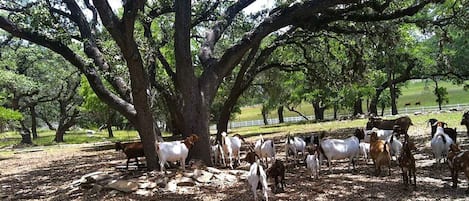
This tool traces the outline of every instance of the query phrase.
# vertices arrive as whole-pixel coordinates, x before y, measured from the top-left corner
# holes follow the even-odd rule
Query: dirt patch
[[[97,171],[112,172],[114,177],[121,179],[153,181],[160,180],[159,176],[152,176],[145,170],[122,171],[114,168],[119,165],[125,165],[125,158],[122,152],[101,148],[92,150],[88,147],[78,147],[69,146],[33,152],[18,152],[12,156],[0,159],[0,200],[34,199],[39,200],[228,200],[252,200],[253,197],[246,180],[241,178],[236,182],[229,184],[210,183],[181,188],[178,192],[171,192],[158,187],[152,190],[150,196],[122,193],[114,190],[102,188],[71,188],[71,183],[86,174]],[[269,190],[269,200],[395,200],[466,200],[468,195],[464,194],[468,184],[461,173],[458,188],[454,189],[450,187],[450,173],[446,164],[436,167],[430,148],[428,131],[424,128],[412,127],[409,134],[417,142],[418,151],[415,157],[417,161],[417,188],[403,186],[399,168],[394,162],[391,171],[391,176],[376,177],[373,173],[373,167],[371,162],[360,161],[355,170],[348,170],[349,164],[347,160],[333,162],[331,173],[326,166],[322,166],[319,180],[311,179],[303,163],[299,165],[287,164],[286,183],[285,192],[274,194]],[[285,160],[284,155],[283,138],[277,135],[265,135],[264,138],[275,139],[278,158]],[[352,128],[330,133],[331,137],[342,137],[352,134]],[[457,139],[465,150],[469,149],[467,145],[469,140],[461,131]],[[248,170],[248,165],[244,164],[237,169]],[[225,168],[220,169],[225,172],[230,172]],[[243,147],[247,151],[247,144]]]

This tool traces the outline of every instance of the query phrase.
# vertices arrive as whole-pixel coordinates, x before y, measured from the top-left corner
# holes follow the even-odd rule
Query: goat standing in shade
[[[116,151],[123,150],[127,158],[126,167],[127,170],[129,165],[130,159],[135,159],[138,168],[139,163],[138,158],[139,157],[144,157],[143,144],[140,142],[136,142],[126,143],[116,142],[115,146],[116,150]]]
[[[391,175],[391,161],[390,148],[389,144],[385,141],[379,139],[376,132],[372,132],[371,134],[370,141],[370,154],[375,166],[375,173],[378,177],[381,173],[381,166],[388,166],[388,175]]]
[[[262,191],[266,201],[268,201],[268,196],[267,192],[268,188],[267,179],[266,173],[261,165],[259,160],[257,160],[257,161],[251,164],[249,173],[248,174],[248,182],[254,195],[254,200],[256,201],[258,200],[257,191],[258,188],[261,188]]]
[[[293,154],[296,161],[297,163],[299,158],[298,152],[301,152],[303,157],[305,156],[304,152],[305,154],[306,143],[302,138],[298,137],[293,137],[288,134],[286,139],[285,142],[285,155],[287,163],[288,161],[288,157],[289,153],[292,153]]]
[[[225,157],[228,156],[230,161],[229,160],[229,165],[232,170],[233,168],[234,161],[237,161],[239,165],[240,163],[240,151],[241,145],[244,140],[242,136],[238,134],[236,134],[232,137],[228,136],[226,132],[222,132],[221,134],[222,138],[221,139],[221,143]],[[232,160],[234,156],[235,160]]]
[[[450,145],[454,143],[452,139],[446,134],[444,132],[443,126],[441,122],[437,122],[437,129],[435,134],[431,141],[431,147],[434,155],[436,159],[437,166],[441,165],[440,164],[440,160],[443,159],[441,158],[446,159],[449,149]]]
[[[273,140],[264,140],[261,134],[261,139],[260,139],[255,143],[254,150],[258,156],[262,159],[265,159],[264,163],[268,168],[269,164],[268,159],[269,157],[272,162],[276,160],[275,145]]]
[[[412,178],[413,176],[414,184],[412,185],[416,186],[416,170],[415,159],[412,153],[412,150],[416,150],[416,148],[414,143],[409,141],[409,137],[406,133],[403,146],[399,158],[398,156],[399,165],[401,168],[402,173],[403,181],[405,185],[412,184]]]
[[[190,150],[196,141],[198,141],[198,136],[194,134],[192,134],[184,140],[183,141],[161,142],[160,142],[156,144],[156,148],[159,160],[161,172],[165,171],[165,167],[164,166],[167,162],[168,161],[172,162],[179,161],[183,170],[185,170],[185,161],[188,155],[189,150]]]
[[[345,139],[327,139],[321,140],[319,150],[324,153],[320,155],[328,160],[329,171],[332,172],[331,165],[331,160],[343,159],[348,158],[350,162],[349,169],[350,171],[350,165],[353,165],[353,169],[355,170],[355,161],[358,157],[359,153],[359,143],[360,139],[363,139],[363,134],[356,132],[355,135]],[[324,137],[321,135],[321,139]]]

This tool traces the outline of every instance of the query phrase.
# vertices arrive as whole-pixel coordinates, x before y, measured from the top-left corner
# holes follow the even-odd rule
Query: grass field
[[[399,109],[402,109],[407,102],[413,104],[409,107],[415,107],[415,102],[421,102],[421,106],[436,106],[437,104],[435,95],[433,94],[434,86],[434,82],[430,81],[429,82],[419,81],[414,81],[407,83],[407,85],[401,88],[402,94],[397,101],[397,105]],[[440,82],[438,86],[446,88],[448,92],[449,102],[448,104],[469,103],[469,91],[464,91],[462,85],[455,85],[449,82]],[[261,110],[261,105],[254,105],[256,106],[241,107],[241,114],[237,115],[233,121],[248,121],[262,119]],[[314,115],[312,105],[307,103],[304,103],[296,109],[306,115]],[[285,117],[298,116],[297,114],[289,111],[285,110]],[[270,114],[270,118],[276,118],[277,116],[276,111],[272,111]],[[326,114],[330,114],[333,112],[327,109]],[[366,105],[362,106],[365,110]]]

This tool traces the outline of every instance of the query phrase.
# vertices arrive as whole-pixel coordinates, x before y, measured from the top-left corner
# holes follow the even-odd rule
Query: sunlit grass
[[[410,103],[412,107],[416,107],[415,102],[420,102],[422,106],[436,106],[437,104],[435,95],[433,94],[434,86],[434,82],[426,82],[422,81],[418,82],[409,83],[405,86],[401,88],[402,93],[397,101],[398,110],[403,111],[406,103]],[[438,86],[447,88],[449,100],[449,104],[469,103],[469,91],[464,91],[462,85],[456,85],[449,82],[440,81]],[[261,112],[261,105],[254,105],[254,106],[241,107],[241,114],[238,114],[233,121],[249,121],[262,119]],[[305,115],[310,116],[314,115],[314,111],[312,107],[311,103],[303,103],[296,109]],[[284,117],[290,117],[297,116],[299,115],[284,108]],[[271,111],[268,118],[277,118],[276,109],[275,111]],[[325,111],[326,116],[332,115],[332,110],[329,109]],[[366,110],[366,101],[364,101],[363,109]],[[340,112],[351,113],[346,111],[338,111]],[[378,108],[378,112],[382,109]],[[389,111],[389,108],[385,109]]]
[[[305,122],[277,124],[273,125],[259,126],[236,128],[231,130],[232,133],[238,133],[242,135],[250,137],[253,136],[257,136],[260,134],[266,135],[277,134],[285,134],[289,133],[293,135],[300,134],[306,134],[314,132],[324,131],[329,132],[347,128],[351,128],[364,127],[368,119],[356,119],[358,120],[331,121],[316,123]],[[427,121],[431,118],[435,118],[441,121],[447,122],[449,127],[454,128],[456,127],[458,131],[466,130],[466,128],[460,125],[460,123],[462,116],[462,111],[458,112],[436,113],[431,113],[420,115],[409,115],[414,125],[414,126],[424,128],[427,126]],[[397,117],[388,117],[385,119],[391,119]]]

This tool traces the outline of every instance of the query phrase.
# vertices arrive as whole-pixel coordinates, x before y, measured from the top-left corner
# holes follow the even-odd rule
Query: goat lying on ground
[[[450,145],[453,144],[453,140],[446,134],[445,135],[444,130],[441,122],[438,122],[437,129],[435,134],[431,141],[431,146],[434,156],[435,156],[437,165],[439,166],[441,158],[446,159]]]
[[[163,172],[165,169],[164,164],[168,161],[172,162],[179,161],[183,170],[185,170],[185,161],[188,155],[189,150],[190,150],[196,141],[198,141],[198,136],[194,134],[192,134],[184,140],[183,141],[161,142],[157,143],[156,146],[156,150],[158,155],[160,166],[160,170]]]
[[[264,196],[265,200],[268,201],[268,197],[267,190],[268,190],[267,177],[265,172],[263,168],[260,164],[260,160],[256,160],[258,161],[252,163],[250,167],[250,170],[248,174],[248,182],[254,195],[254,200],[256,201],[258,200],[257,191],[258,188],[261,188],[262,191]]]
[[[370,154],[375,166],[375,173],[378,177],[381,173],[381,166],[388,166],[388,175],[391,175],[391,162],[390,149],[389,145],[386,141],[382,140],[379,139],[376,132],[372,132],[371,134],[370,141]]]
[[[138,158],[139,157],[144,157],[143,144],[140,142],[136,142],[126,143],[116,142],[115,146],[116,150],[116,151],[123,150],[123,151],[127,157],[126,168],[127,170],[130,160],[131,159],[135,159],[138,168],[139,163]]]
[[[461,171],[463,171],[465,175],[467,180],[469,181],[469,152],[467,151],[461,151],[458,145],[456,144],[452,144],[450,150],[451,154],[448,154],[448,160],[451,160],[451,164],[450,166],[453,184],[452,185],[453,188],[457,188],[458,178],[460,170]],[[469,185],[466,191],[466,194],[469,194]]]
[[[275,191],[273,192],[278,192],[278,189],[282,190],[282,192],[284,191],[285,183],[285,168],[284,163],[280,160],[275,160],[271,168],[267,169],[267,176],[270,178],[274,178],[275,182]],[[280,184],[280,188],[279,186]]]
[[[415,159],[412,153],[412,150],[416,150],[415,144],[414,143],[409,141],[409,136],[405,135],[404,143],[402,149],[400,156],[398,157],[399,165],[401,168],[402,173],[403,181],[405,185],[412,184],[412,176],[414,181],[414,186],[416,186],[416,170]]]

